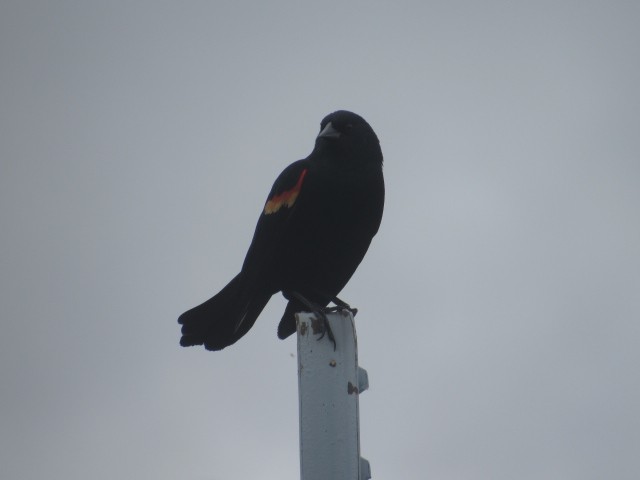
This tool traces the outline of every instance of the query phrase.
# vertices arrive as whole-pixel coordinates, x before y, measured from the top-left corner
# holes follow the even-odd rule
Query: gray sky
[[[360,309],[357,322],[361,364],[369,371],[371,387],[360,399],[362,454],[370,460],[374,477],[460,480],[637,479],[640,468],[640,72],[640,3],[619,1],[487,2],[41,2],[4,0],[0,6],[0,311],[3,332],[0,336],[0,477],[4,479],[298,479],[296,340],[278,341],[275,332],[285,302],[274,296],[251,332],[236,345],[219,353],[179,348],[178,314],[217,292],[239,270],[264,199],[280,170],[310,152],[322,116],[338,108],[350,109],[366,117],[380,137],[385,157],[387,201],[382,227],[362,265],[341,296]]]

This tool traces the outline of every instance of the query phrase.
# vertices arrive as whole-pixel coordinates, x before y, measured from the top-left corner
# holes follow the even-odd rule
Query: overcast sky
[[[362,264],[341,296],[359,309],[357,323],[361,365],[369,371],[371,388],[360,397],[362,455],[370,461],[374,479],[513,480],[638,479],[640,462],[640,3],[631,1],[245,2],[98,2],[2,0],[0,12],[0,477],[8,480],[219,479],[298,479],[299,475],[296,341],[276,339],[276,328],[286,302],[275,296],[248,335],[232,347],[216,353],[179,347],[178,314],[216,293],[238,272],[271,183],[286,165],[310,153],[322,118],[335,109],[350,109],[364,116],[378,133],[384,154],[387,200],[382,226]]]

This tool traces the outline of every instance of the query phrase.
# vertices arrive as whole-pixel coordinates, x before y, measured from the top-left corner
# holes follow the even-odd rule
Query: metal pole
[[[324,329],[323,322],[310,313],[297,314],[300,439],[301,480],[366,480],[371,478],[368,461],[360,457],[359,426],[359,394],[369,387],[366,371],[358,367],[356,338],[354,321],[350,311],[327,314],[337,345],[336,351],[327,335],[319,340]]]

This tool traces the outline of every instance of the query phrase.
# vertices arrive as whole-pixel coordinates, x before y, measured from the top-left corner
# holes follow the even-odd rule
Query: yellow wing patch
[[[282,208],[283,206],[289,208],[293,206],[299,194],[305,176],[308,170],[304,168],[296,184],[292,189],[284,191],[274,196],[267,201],[264,208],[264,214],[271,214],[276,212]]]

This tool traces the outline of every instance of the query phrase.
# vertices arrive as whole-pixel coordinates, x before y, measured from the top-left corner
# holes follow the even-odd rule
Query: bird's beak
[[[340,132],[335,129],[332,124],[332,122],[329,122],[321,132],[319,133],[317,138],[339,138],[340,134]]]

